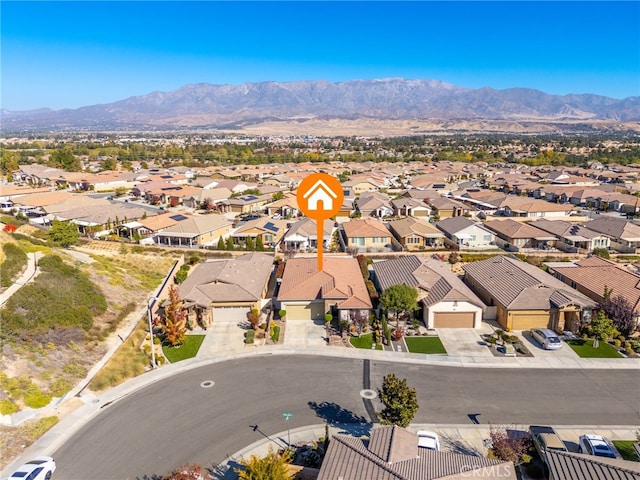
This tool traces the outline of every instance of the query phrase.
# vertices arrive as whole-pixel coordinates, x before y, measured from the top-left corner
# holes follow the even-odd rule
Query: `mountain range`
[[[358,80],[335,83],[327,81],[265,82],[235,85],[190,84],[169,92],[155,92],[110,103],[60,110],[42,109],[27,111],[0,111],[3,131],[142,130],[210,129],[227,130],[259,129],[259,125],[317,125],[324,122],[418,122],[445,125],[477,124],[481,122],[553,124],[582,122],[587,124],[640,122],[640,97],[617,99],[590,94],[553,95],[529,88],[514,88],[499,90],[491,88],[469,89],[434,80],[391,79]]]

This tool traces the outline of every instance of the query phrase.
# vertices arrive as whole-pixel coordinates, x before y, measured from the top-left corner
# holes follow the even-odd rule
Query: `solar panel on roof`
[[[178,221],[182,221],[187,219],[189,218],[181,214],[177,214],[169,217],[170,218],[173,220]]]
[[[278,227],[276,227],[272,222],[268,222],[264,225],[264,229],[265,228],[271,231],[276,232],[278,231]]]
[[[258,197],[254,195],[250,195],[242,197],[245,200],[249,201],[256,200]]]

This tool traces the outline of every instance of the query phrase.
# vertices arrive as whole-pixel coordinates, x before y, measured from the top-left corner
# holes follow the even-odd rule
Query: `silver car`
[[[562,347],[562,342],[559,336],[553,331],[549,329],[532,329],[531,332],[532,337],[545,349],[549,350],[553,350],[558,349]]]

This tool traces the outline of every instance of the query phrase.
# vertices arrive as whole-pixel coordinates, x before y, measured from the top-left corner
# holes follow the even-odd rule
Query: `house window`
[[[269,243],[273,241],[273,237],[274,236],[265,234],[264,237],[264,241],[267,243]]]
[[[352,244],[356,245],[363,246],[365,245],[365,241],[364,237],[354,237],[352,240]]]
[[[469,241],[470,240],[471,242],[475,242],[476,240],[476,236],[474,235],[470,235]]]
[[[410,244],[419,244],[421,239],[418,237],[408,237],[407,239],[407,243]]]
[[[482,238],[483,242],[491,242],[491,234],[484,234]]]

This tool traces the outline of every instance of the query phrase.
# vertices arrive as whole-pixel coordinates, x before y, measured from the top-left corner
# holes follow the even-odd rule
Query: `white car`
[[[50,480],[56,468],[55,460],[51,457],[45,456],[39,456],[19,467],[7,480]]]
[[[619,458],[619,455],[617,451],[610,441],[600,435],[594,434],[586,434],[579,437],[579,447],[580,453],[602,457],[611,458]]]
[[[438,435],[434,432],[421,430],[417,432],[418,440],[418,446],[424,448],[431,450],[438,451],[440,450],[440,444]]]
[[[562,347],[562,342],[559,336],[553,331],[549,329],[532,329],[531,332],[532,337],[545,349],[549,350],[553,350],[558,349]]]

